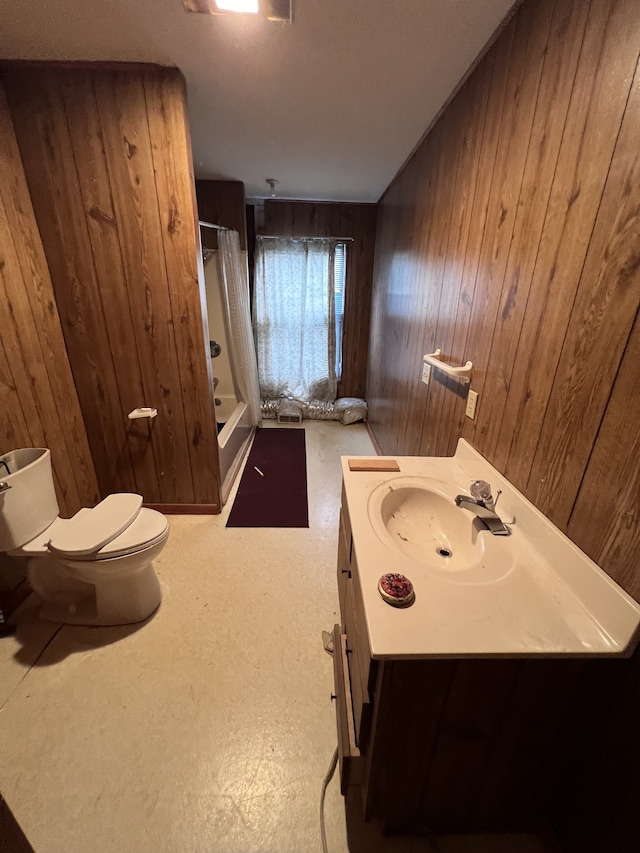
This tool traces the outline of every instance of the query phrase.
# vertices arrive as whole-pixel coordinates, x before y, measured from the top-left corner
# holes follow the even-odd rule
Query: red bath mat
[[[297,428],[269,428],[257,430],[226,527],[283,527],[296,528],[309,526],[308,513],[305,430]]]

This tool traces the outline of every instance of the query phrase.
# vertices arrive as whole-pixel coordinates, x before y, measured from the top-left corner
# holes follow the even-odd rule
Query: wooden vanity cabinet
[[[341,789],[344,795],[352,785],[359,787],[366,819],[379,819],[395,829],[422,827],[440,831],[471,831],[485,829],[527,829],[535,826],[564,771],[563,724],[589,663],[570,659],[480,659],[374,660],[371,654],[347,504],[343,490],[337,568],[341,624],[334,627],[334,667]]]

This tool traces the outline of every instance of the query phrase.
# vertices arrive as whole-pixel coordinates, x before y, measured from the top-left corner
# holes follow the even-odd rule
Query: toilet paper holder
[[[157,408],[147,407],[141,407],[135,409],[128,414],[128,418],[132,420],[142,418],[155,418],[157,415]]]

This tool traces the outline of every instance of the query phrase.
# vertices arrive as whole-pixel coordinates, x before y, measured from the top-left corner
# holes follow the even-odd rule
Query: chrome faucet
[[[485,481],[479,480],[471,484],[470,489],[471,495],[456,495],[455,500],[456,505],[471,510],[486,526],[493,535],[509,535],[510,531],[502,521],[495,511],[495,501],[492,495],[490,484]],[[498,491],[496,499],[502,493]]]

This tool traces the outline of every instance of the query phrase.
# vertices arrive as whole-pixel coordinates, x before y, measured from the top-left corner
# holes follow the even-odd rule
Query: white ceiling
[[[147,61],[179,66],[187,80],[196,176],[243,180],[248,197],[268,196],[267,177],[279,179],[278,197],[329,200],[377,201],[460,79],[512,6],[514,0],[293,0],[293,25],[275,24],[249,16],[211,16],[184,12],[181,0],[0,0],[0,54],[1,58],[113,60]]]

